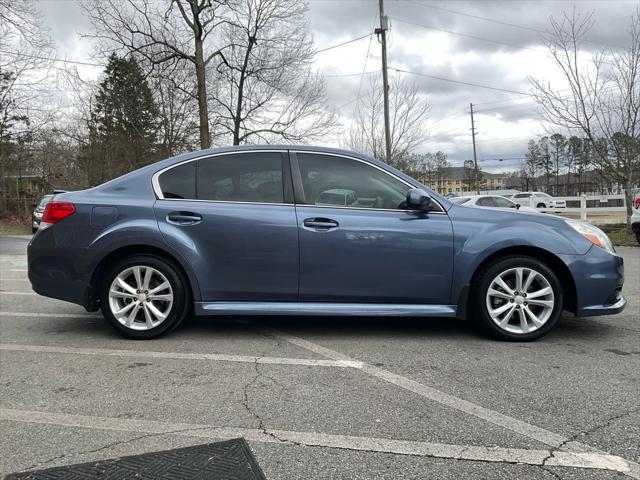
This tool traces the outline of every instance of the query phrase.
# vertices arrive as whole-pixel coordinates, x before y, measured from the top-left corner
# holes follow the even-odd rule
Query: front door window
[[[306,204],[320,206],[334,206],[358,208],[387,209],[406,209],[406,196],[411,187],[386,173],[370,165],[356,160],[343,157],[316,154],[298,153],[297,157],[302,179]]]

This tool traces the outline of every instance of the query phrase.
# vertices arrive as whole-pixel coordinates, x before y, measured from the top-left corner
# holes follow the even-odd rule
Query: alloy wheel
[[[495,277],[490,284],[486,296],[486,305],[490,318],[501,329],[512,334],[526,334],[539,329],[549,320],[554,309],[555,302],[553,289],[546,277],[534,269],[523,267],[516,267],[504,271]]]
[[[153,267],[142,265],[136,265],[125,269],[115,277],[109,289],[108,295],[110,311],[118,322],[129,329],[141,331],[149,330],[156,327],[165,321],[171,311],[174,300],[173,288],[165,275]]]

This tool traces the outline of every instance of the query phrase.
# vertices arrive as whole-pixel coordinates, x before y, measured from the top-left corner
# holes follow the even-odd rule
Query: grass
[[[27,235],[32,233],[29,225],[21,225],[10,223],[0,222],[0,235]]]
[[[615,246],[622,246],[639,247],[640,245],[635,236],[628,225],[624,223],[618,224],[611,224],[599,226],[609,237],[612,242]]]
[[[7,217],[0,218],[0,235],[26,235],[31,234],[31,215],[16,215]]]

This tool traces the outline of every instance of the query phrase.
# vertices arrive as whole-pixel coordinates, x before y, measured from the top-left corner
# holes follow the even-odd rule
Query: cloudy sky
[[[548,28],[550,17],[559,17],[575,8],[582,15],[593,11],[595,24],[583,46],[585,58],[598,50],[612,50],[629,44],[626,28],[639,1],[602,0],[598,1],[463,1],[385,0],[385,10],[391,23],[388,57],[389,66],[412,74],[391,70],[390,75],[404,75],[416,83],[431,105],[422,151],[444,150],[454,165],[472,157],[469,110],[469,102],[475,104],[478,152],[481,165],[488,170],[516,169],[530,139],[544,133],[550,127],[543,123],[535,105],[527,95],[531,92],[529,77],[548,79],[561,89],[564,84],[541,42],[539,33]],[[325,76],[329,101],[347,124],[353,116],[361,81],[366,89],[367,77],[381,74],[380,46],[374,36],[317,54],[315,59],[318,72]],[[378,0],[310,0],[308,16],[316,47],[322,49],[368,34],[379,24]],[[39,5],[57,47],[57,57],[90,62],[94,47],[78,33],[91,29],[75,0],[40,0]],[[78,67],[81,75],[92,78],[100,74],[100,68]],[[494,88],[484,88],[454,82],[466,82]]]

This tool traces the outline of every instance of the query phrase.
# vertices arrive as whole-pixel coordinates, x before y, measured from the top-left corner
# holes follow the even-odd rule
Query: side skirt
[[[301,315],[348,316],[405,316],[428,317],[456,317],[457,306],[453,305],[396,304],[333,303],[311,302],[195,302],[195,314],[200,316],[213,315]]]

